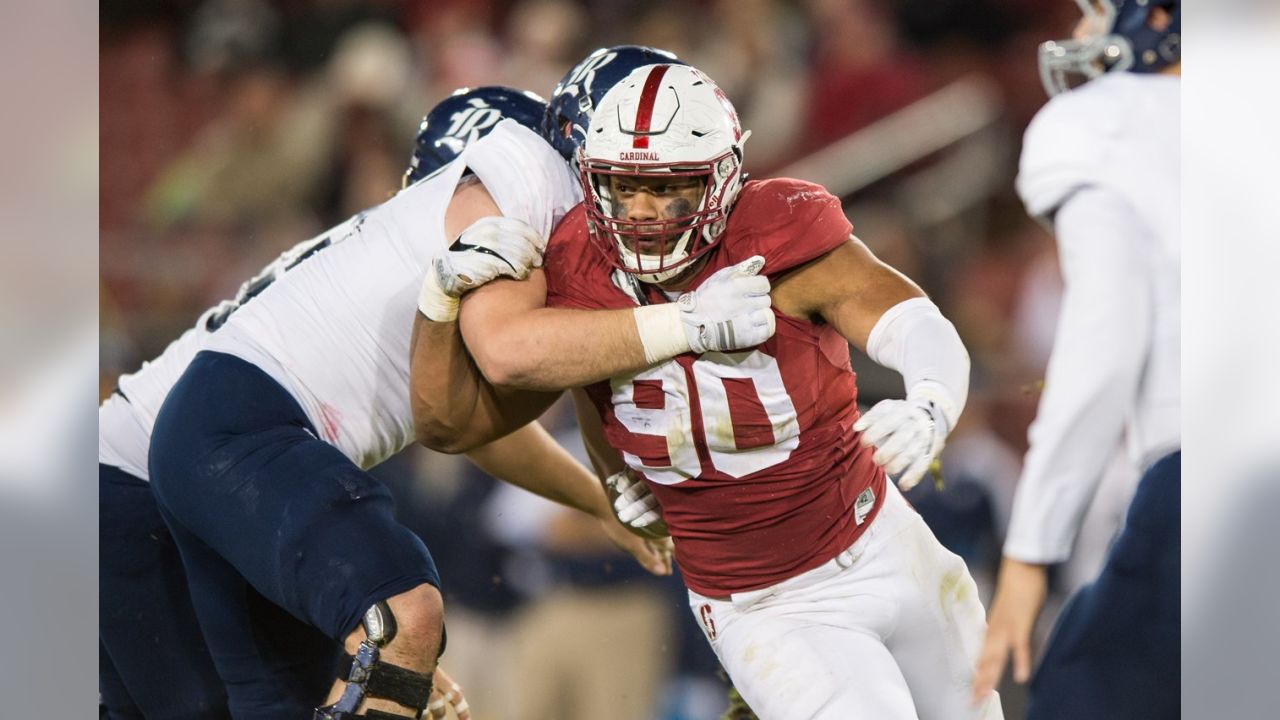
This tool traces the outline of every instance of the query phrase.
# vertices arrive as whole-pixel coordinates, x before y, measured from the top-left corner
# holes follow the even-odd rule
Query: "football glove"
[[[643,480],[633,475],[630,470],[625,469],[605,479],[605,487],[615,514],[622,525],[632,532],[648,539],[659,539],[668,537],[669,533],[656,498],[651,492]]]
[[[910,490],[919,482],[943,448],[949,429],[942,411],[933,401],[922,399],[882,400],[860,417],[852,429],[862,433],[861,445],[876,447],[872,460],[885,469],[886,473],[897,478],[897,484],[904,491]]]
[[[695,290],[683,294],[673,303],[636,308],[635,317],[646,359],[650,363],[666,360],[685,352],[729,351],[749,348],[767,341],[775,332],[776,319],[771,307],[769,278],[759,275],[765,260],[757,255],[713,274]]]
[[[759,273],[765,264],[762,256],[754,256],[733,266],[721,269],[712,275],[694,291],[681,294],[677,301],[690,349],[697,353],[742,349],[761,344],[774,335],[776,319],[771,307],[770,281]]]
[[[547,241],[535,230],[519,219],[503,217],[484,217],[468,227],[447,250],[433,260],[425,276],[419,298],[419,308],[428,319],[438,322],[448,322],[456,319],[461,296],[467,292],[500,277],[524,280],[533,268],[541,267]]]

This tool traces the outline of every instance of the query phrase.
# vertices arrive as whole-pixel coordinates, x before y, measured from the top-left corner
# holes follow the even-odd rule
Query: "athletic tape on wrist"
[[[679,306],[674,302],[635,308],[633,312],[638,333],[644,350],[646,362],[650,364],[667,360],[689,350],[690,346],[680,316]]]
[[[459,307],[459,300],[446,294],[438,284],[435,267],[433,265],[428,268],[422,283],[418,300],[419,310],[430,320],[437,322],[451,322],[456,320]]]

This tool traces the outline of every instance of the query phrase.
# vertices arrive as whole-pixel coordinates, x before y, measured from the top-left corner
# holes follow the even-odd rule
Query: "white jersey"
[[[1038,114],[1026,132],[1017,187],[1029,213],[1052,223],[1063,271],[1065,294],[1041,403],[1030,433],[1030,448],[1019,487],[1004,553],[1026,562],[1052,562],[1065,559],[1111,452],[1125,437],[1132,462],[1141,469],[1180,446],[1180,82],[1177,77],[1120,73],[1105,76],[1052,99]]]
[[[198,348],[234,355],[258,366],[292,394],[320,435],[362,468],[374,466],[413,442],[414,434],[409,395],[410,339],[421,281],[431,260],[447,248],[443,216],[457,184],[468,169],[482,182],[504,215],[522,220],[545,236],[581,198],[578,182],[562,157],[535,133],[508,119],[466,148],[457,160],[404,190],[385,203],[360,214],[325,233],[290,250],[242,289],[236,303],[224,303],[225,314],[215,319],[216,333],[190,332],[130,381],[156,368],[155,387],[163,387],[160,402]],[[133,473],[145,468],[147,447],[159,402],[133,415],[144,432],[128,446],[129,466],[118,456],[113,463]],[[121,389],[131,402],[134,397],[122,378]]]
[[[149,362],[145,362],[137,372],[120,376],[116,390],[99,408],[99,462],[117,467],[138,478],[148,480],[147,462],[151,435],[156,416],[168,393],[209,335],[208,322],[226,303],[203,313],[197,323],[169,345],[160,356]]]

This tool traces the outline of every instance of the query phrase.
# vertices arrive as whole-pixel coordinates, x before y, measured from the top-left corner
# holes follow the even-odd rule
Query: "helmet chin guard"
[[[688,66],[662,64],[638,67],[603,97],[576,158],[584,193],[588,226],[594,243],[616,267],[647,283],[660,283],[677,276],[716,245],[727,224],[729,213],[744,181],[742,147],[750,133],[743,132],[728,97],[704,74]],[[677,214],[656,219],[634,220],[627,218],[611,189],[610,178],[617,176],[644,178],[696,178],[703,186],[696,206],[676,207]]]

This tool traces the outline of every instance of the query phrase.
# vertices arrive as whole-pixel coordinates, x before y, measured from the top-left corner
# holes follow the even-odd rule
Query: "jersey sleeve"
[[[745,242],[733,244],[733,263],[757,254],[765,258],[764,274],[773,277],[818,258],[847,242],[853,229],[843,210],[840,200],[818,185],[794,179],[774,179],[748,184],[734,211],[728,232],[742,232]]]
[[[580,186],[568,165],[560,155],[538,135],[513,120],[508,119],[499,123],[489,134],[467,147],[461,156],[466,165],[480,180],[505,216],[523,220],[545,237],[550,235],[553,229],[581,198]]]
[[[1123,200],[1098,188],[1075,193],[1056,215],[1055,224],[1066,289],[1037,415],[1029,430],[1030,447],[1018,485],[1004,555],[1026,562],[1051,563],[1066,559],[1111,454],[1119,445],[1128,414],[1138,391],[1151,342],[1151,279],[1143,259],[1143,225]]]
[[[1108,150],[1119,128],[1115,121],[1118,114],[1116,105],[1123,103],[1123,98],[1114,97],[1115,83],[1104,83],[1105,78],[1055,97],[1038,112],[1025,133],[1016,184],[1017,190],[1029,214],[1037,218],[1049,218],[1076,192],[1104,181]]]

